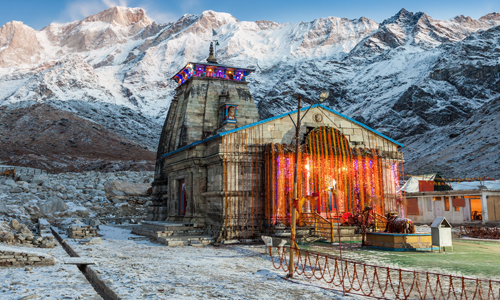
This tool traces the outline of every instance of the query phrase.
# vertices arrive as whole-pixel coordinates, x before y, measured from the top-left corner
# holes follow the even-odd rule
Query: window
[[[407,214],[410,215],[419,215],[418,198],[407,198]]]
[[[447,196],[444,197],[445,205],[445,211],[450,211],[450,204],[449,197]]]

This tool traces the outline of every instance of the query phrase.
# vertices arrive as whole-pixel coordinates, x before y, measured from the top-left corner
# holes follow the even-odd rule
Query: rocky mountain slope
[[[199,15],[185,15],[174,23],[160,24],[151,21],[142,9],[115,7],[79,21],[63,24],[51,24],[38,32],[19,22],[9,22],[0,28],[0,104],[9,106],[28,100],[37,103],[52,101],[54,107],[76,107],[72,113],[104,125],[114,118],[121,134],[141,145],[152,147],[155,143],[176,84],[168,79],[187,62],[205,60],[210,40],[217,39],[220,45],[215,53],[221,63],[256,68],[255,72],[247,78],[261,117],[268,117],[295,108],[295,96],[299,94],[314,100],[321,89],[331,90],[327,105],[407,144],[407,171],[420,172],[432,167],[448,176],[479,176],[500,177],[500,161],[482,159],[498,150],[499,142],[488,138],[488,147],[474,148],[475,157],[468,166],[481,162],[477,167],[463,167],[471,157],[470,151],[452,146],[465,143],[467,134],[450,137],[465,126],[481,131],[487,123],[481,121],[499,96],[499,36],[500,14],[492,13],[475,20],[462,15],[450,20],[436,20],[422,12],[412,13],[403,9],[380,24],[363,17],[354,20],[332,17],[293,24],[281,24],[270,21],[243,22],[228,14],[206,11]],[[133,122],[119,122],[122,107],[136,117]],[[113,108],[106,115],[92,113],[92,107],[98,111],[106,105]],[[453,151],[453,160],[442,153]]]
[[[0,153],[0,157],[6,164],[27,166],[56,171],[81,171],[96,170],[103,171],[132,170],[152,170],[156,154],[134,143],[96,123],[79,117],[68,111],[61,110],[52,106],[48,103],[31,105],[6,107],[0,107]]]

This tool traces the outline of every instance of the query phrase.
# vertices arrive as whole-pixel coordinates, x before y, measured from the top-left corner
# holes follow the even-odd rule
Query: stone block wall
[[[96,229],[91,227],[92,226],[85,226],[71,225],[71,226],[67,228],[67,234],[69,238],[78,239],[84,239],[93,237],[97,237],[97,231]]]
[[[34,266],[48,266],[56,264],[54,258],[48,255],[42,255],[34,253],[26,253],[10,251],[0,251],[0,267],[11,267]]]

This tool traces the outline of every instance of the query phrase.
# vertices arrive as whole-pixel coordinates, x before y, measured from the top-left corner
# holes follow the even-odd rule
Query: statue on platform
[[[404,218],[399,218],[397,214],[398,213],[392,212],[386,214],[387,222],[386,228],[384,232],[390,233],[411,234],[415,233],[415,228],[414,224],[410,219]]]

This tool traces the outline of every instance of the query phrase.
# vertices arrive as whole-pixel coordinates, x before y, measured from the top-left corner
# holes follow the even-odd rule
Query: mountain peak
[[[147,16],[144,9],[140,8],[134,8],[122,7],[116,6],[103,11],[97,14],[89,16],[82,21],[87,22],[98,22],[113,23],[124,26],[130,26],[142,21],[146,23],[146,24],[150,24],[151,22]]]
[[[385,20],[380,24],[383,25],[394,23],[409,23],[407,22],[413,23],[417,21],[420,17],[424,15],[424,13],[419,12],[415,14],[412,12],[407,11],[406,9],[402,8],[400,11],[393,16]]]
[[[493,12],[481,17],[479,20],[487,21],[489,20],[500,21],[500,13]]]
[[[235,17],[228,13],[218,12],[217,12],[210,10],[205,10],[207,11],[203,11],[201,15],[202,18],[209,18],[224,23],[239,22]]]

